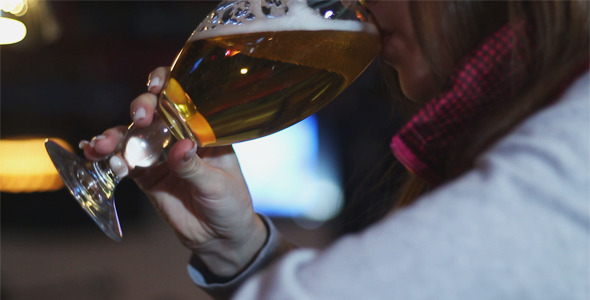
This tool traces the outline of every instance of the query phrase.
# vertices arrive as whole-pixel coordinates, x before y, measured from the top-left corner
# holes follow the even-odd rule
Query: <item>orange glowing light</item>
[[[63,187],[63,182],[45,150],[45,139],[0,139],[0,192],[21,193],[53,191],[57,190]],[[61,139],[51,139],[56,142],[68,150],[72,151],[72,147],[66,142]]]

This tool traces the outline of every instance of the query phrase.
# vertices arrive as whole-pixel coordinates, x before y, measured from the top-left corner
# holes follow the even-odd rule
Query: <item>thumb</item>
[[[180,178],[192,185],[196,190],[197,194],[203,199],[219,199],[231,195],[230,197],[238,197],[244,199],[249,199],[248,189],[240,168],[236,155],[231,146],[211,147],[201,148],[197,156],[197,150],[194,142],[190,140],[183,140],[175,143],[169,153],[168,160],[168,168]]]
[[[186,179],[190,178],[195,171],[201,167],[199,165],[203,163],[200,158],[196,155],[197,147],[196,143],[189,139],[178,141],[174,144],[169,152],[167,161],[169,168],[183,178]]]
[[[190,139],[187,139],[176,142],[168,154],[167,164],[168,164],[170,170],[176,173],[180,178],[184,179],[203,192],[204,192],[203,187],[206,187],[216,180],[213,177],[216,172],[196,154],[197,150],[197,144]]]

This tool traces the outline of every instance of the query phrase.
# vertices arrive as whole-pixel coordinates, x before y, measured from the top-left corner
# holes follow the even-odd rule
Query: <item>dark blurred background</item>
[[[37,0],[24,16],[13,18],[22,20],[28,27],[28,36],[19,43],[0,46],[1,64],[0,133],[2,139],[59,137],[75,147],[81,139],[88,139],[115,125],[130,124],[129,104],[133,98],[145,91],[147,75],[155,67],[169,64],[202,18],[216,5],[217,1],[56,1],[42,2]],[[187,251],[179,243],[172,232],[154,213],[147,199],[130,180],[124,180],[116,191],[117,204],[125,236],[122,243],[112,242],[95,226],[64,188],[53,192],[17,193],[1,193],[2,246],[1,277],[2,299],[208,299],[190,281],[186,274]],[[342,183],[345,188],[345,197],[381,157],[396,126],[390,115],[390,108],[378,76],[378,67],[374,65],[346,91],[317,115],[322,139],[333,144],[330,148],[339,159]],[[277,225],[289,238],[303,246],[322,247],[334,236],[335,221],[328,222],[312,231],[298,226],[292,219],[276,219]]]

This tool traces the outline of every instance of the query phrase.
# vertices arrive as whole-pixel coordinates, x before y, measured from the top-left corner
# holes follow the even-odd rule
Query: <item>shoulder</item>
[[[543,127],[553,127],[557,128],[566,127],[572,122],[583,123],[589,122],[590,100],[590,72],[586,72],[580,76],[568,87],[564,91],[555,103],[542,110],[525,121],[521,127],[526,128],[543,126],[539,123],[546,121],[551,122]],[[573,118],[565,118],[570,116]]]
[[[502,199],[509,199],[511,205],[519,202],[511,199],[535,199],[531,202],[520,202],[521,204],[547,201],[576,206],[580,211],[588,211],[588,202],[590,192],[590,73],[586,73],[573,82],[564,92],[556,102],[531,116],[485,151],[475,161],[474,168],[459,178],[439,188],[442,198],[450,192],[458,193],[465,197],[476,195],[480,198],[487,197],[495,199],[494,203],[500,203]]]
[[[475,217],[478,212],[495,220],[505,220],[498,226],[518,226],[527,223],[531,226],[539,228],[545,227],[549,231],[575,230],[586,235],[590,228],[590,76],[587,72],[570,85],[555,103],[531,116],[476,159],[474,168],[456,180],[436,190],[423,200],[435,200],[426,205],[455,207],[458,211]]]
[[[402,238],[393,245],[400,252],[403,245],[429,245],[425,248],[411,247],[408,251],[407,264],[414,262],[415,269],[431,267],[453,272],[455,279],[462,277],[472,283],[464,292],[479,295],[487,287],[492,295],[497,292],[506,293],[495,298],[526,293],[536,299],[584,299],[588,290],[589,274],[586,265],[578,262],[590,260],[590,77],[587,73],[577,79],[554,104],[534,114],[476,159],[474,168],[455,180],[439,187],[422,197],[408,208],[395,212],[365,233],[365,235],[379,235],[380,244],[388,241],[385,236]],[[524,276],[505,281],[501,274],[520,274]],[[454,282],[448,282],[454,290]]]
[[[477,160],[476,167],[479,171],[497,172],[496,176],[522,180],[523,184],[537,190],[553,191],[560,194],[567,185],[574,191],[586,191],[590,180],[590,73],[586,73],[573,82],[555,103],[538,112],[530,117],[486,152]],[[588,197],[588,193],[579,195]]]
[[[570,218],[569,212],[574,213],[589,223],[590,171],[590,74],[586,73],[572,83],[555,103],[532,115],[480,156],[476,161],[475,166],[462,180],[474,180],[473,185],[466,184],[463,188],[470,190],[474,193],[490,193],[486,196],[496,198],[503,205],[514,207],[518,204],[521,209],[527,206],[542,206],[552,213],[566,213],[565,217]],[[556,207],[561,207],[563,211],[555,210]]]

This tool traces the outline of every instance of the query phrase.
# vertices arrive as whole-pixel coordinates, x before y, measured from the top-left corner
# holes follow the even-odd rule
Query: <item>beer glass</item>
[[[211,147],[230,144],[260,137],[279,131],[311,115],[333,99],[367,67],[379,51],[379,31],[369,20],[368,11],[356,1],[294,0],[237,0],[221,2],[198,26],[172,64],[169,76],[159,97],[157,111],[151,126],[137,129],[132,123],[116,154],[102,161],[89,162],[65,150],[49,139],[46,143],[47,151],[64,182],[76,200],[106,234],[117,242],[123,238],[114,200],[114,188],[122,178],[113,173],[109,162],[115,155],[124,160],[130,170],[150,167],[163,161],[166,148],[176,140],[190,138],[201,147]]]

